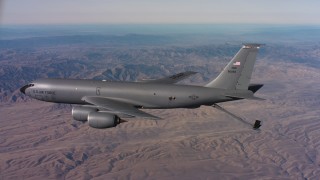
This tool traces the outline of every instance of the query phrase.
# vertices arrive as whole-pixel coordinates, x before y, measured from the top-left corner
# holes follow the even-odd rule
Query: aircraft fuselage
[[[223,96],[227,93],[232,92],[232,90],[215,89],[206,87],[185,85],[165,84],[126,82],[116,82],[93,80],[58,79],[42,79],[32,82],[33,86],[27,87],[24,92],[31,97],[43,101],[60,103],[79,104],[88,104],[81,99],[86,96],[96,96],[101,97],[114,98],[118,101],[133,104],[139,108],[155,108],[159,109],[174,108],[195,108],[201,105],[211,105],[215,103],[229,101],[235,99]]]

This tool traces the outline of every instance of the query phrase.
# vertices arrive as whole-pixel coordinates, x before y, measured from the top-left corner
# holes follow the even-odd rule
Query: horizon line
[[[130,22],[126,23],[46,23],[1,23],[0,21],[0,28],[3,26],[68,26],[87,25],[201,25],[239,25],[258,26],[263,25],[282,26],[320,26],[320,24],[314,23],[227,23],[200,23],[182,23],[184,22],[178,23],[134,23]]]

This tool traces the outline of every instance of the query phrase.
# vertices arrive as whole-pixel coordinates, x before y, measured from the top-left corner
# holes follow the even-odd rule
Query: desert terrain
[[[101,43],[91,39],[89,45],[63,38],[66,42],[59,40],[26,38],[1,40],[0,63],[0,179],[217,179],[319,179],[320,175],[320,72],[320,44],[316,41],[307,41],[303,43],[292,41],[271,42],[262,48],[257,61],[251,82],[265,85],[256,95],[267,100],[263,101],[244,100],[219,104],[252,124],[256,119],[262,120],[263,124],[260,130],[254,130],[249,126],[212,107],[205,106],[195,109],[144,110],[164,119],[156,121],[136,118],[130,119],[114,128],[106,129],[92,129],[85,123],[74,121],[71,115],[71,105],[55,104],[29,99],[18,91],[21,86],[35,79],[46,77],[103,79],[133,81],[145,78],[157,78],[188,70],[200,72],[182,83],[202,85],[214,78],[241,46],[241,44],[219,43],[202,45],[196,44],[184,45],[154,36],[129,35],[120,42],[116,40]],[[137,43],[135,39],[143,39]],[[26,47],[31,40],[32,45]]]

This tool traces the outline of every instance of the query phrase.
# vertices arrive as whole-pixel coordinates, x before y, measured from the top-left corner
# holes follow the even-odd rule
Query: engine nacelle
[[[88,116],[88,122],[90,127],[102,129],[103,128],[109,128],[117,126],[120,122],[121,124],[121,119],[117,116],[116,115],[105,112],[90,112]]]
[[[89,113],[93,112],[97,112],[98,110],[97,108],[88,106],[76,106],[72,108],[72,115],[75,120],[80,121],[87,121],[88,119],[88,117]]]

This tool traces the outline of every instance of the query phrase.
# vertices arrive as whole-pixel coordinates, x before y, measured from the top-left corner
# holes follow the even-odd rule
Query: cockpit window
[[[33,87],[34,85],[35,84],[32,83],[28,84],[24,86],[21,88],[20,89],[21,92],[25,94],[26,89],[30,87]]]

